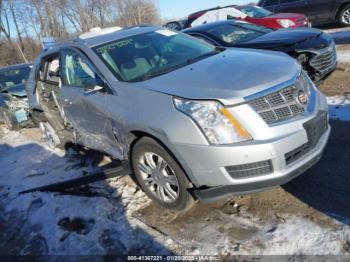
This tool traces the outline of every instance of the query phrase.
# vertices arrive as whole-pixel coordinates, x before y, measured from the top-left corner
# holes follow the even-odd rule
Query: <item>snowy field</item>
[[[189,254],[196,255],[201,254],[229,256],[239,254],[261,255],[262,254],[295,256],[311,254],[326,255],[350,255],[350,156],[344,154],[337,160],[333,153],[343,149],[349,154],[350,140],[346,135],[339,140],[339,134],[350,131],[350,109],[350,99],[345,97],[328,97],[334,134],[321,166],[289,186],[254,195],[235,198],[212,205],[199,205],[186,214],[174,214],[153,206],[129,177],[118,178],[92,184],[78,189],[57,193],[30,193],[22,195],[17,194],[26,189],[85,175],[98,171],[98,166],[106,162],[106,158],[95,153],[80,156],[73,151],[50,150],[41,142],[36,129],[30,129],[17,132],[11,132],[0,126],[0,254],[72,254],[77,255],[100,254]],[[333,171],[324,170],[334,165]],[[331,174],[333,180],[327,180]]]

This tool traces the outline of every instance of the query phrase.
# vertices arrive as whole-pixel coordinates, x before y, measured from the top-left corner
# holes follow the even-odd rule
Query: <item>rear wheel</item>
[[[346,5],[341,11],[339,15],[339,23],[342,25],[346,26],[350,26],[350,5]]]
[[[185,211],[192,207],[195,203],[194,199],[187,189],[191,186],[185,174],[181,168],[174,159],[159,143],[152,139],[147,137],[144,137],[137,142],[134,147],[132,153],[132,166],[137,180],[139,184],[148,197],[152,199],[156,203],[166,208],[179,211]]]
[[[172,30],[179,31],[183,30],[182,29],[182,27],[180,23],[178,22],[171,22],[167,24],[166,27]]]

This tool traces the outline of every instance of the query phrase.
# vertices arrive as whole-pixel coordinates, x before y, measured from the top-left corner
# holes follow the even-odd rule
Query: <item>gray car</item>
[[[259,191],[286,183],[301,174],[319,160],[328,140],[330,133],[326,100],[298,64],[287,55],[277,52],[234,48],[230,50],[215,47],[186,35],[157,27],[141,26],[126,29],[112,28],[100,30],[96,29],[75,39],[55,46],[39,55],[27,85],[32,111],[42,118],[41,128],[46,139],[51,146],[61,146],[67,142],[74,142],[106,153],[115,158],[129,161],[139,184],[146,194],[157,203],[169,209],[185,210],[198,200],[209,202],[234,195]]]

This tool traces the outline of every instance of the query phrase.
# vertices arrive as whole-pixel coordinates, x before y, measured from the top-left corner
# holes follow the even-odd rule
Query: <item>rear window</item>
[[[255,18],[263,18],[269,16],[271,16],[273,13],[263,8],[256,6],[246,6],[244,7],[239,7],[239,10],[250,17]]]

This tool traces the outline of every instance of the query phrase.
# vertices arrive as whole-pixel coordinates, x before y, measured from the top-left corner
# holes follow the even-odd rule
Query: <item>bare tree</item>
[[[152,0],[116,0],[116,2],[119,14],[119,20],[122,26],[129,26],[141,24],[158,24],[160,21],[159,13],[155,4]]]
[[[7,56],[6,52],[0,52],[1,58],[6,57],[6,61],[10,61],[12,57],[14,63],[21,61],[26,62],[34,58],[39,49],[42,38],[48,36],[61,40],[88,30],[93,27],[120,26],[124,27],[141,24],[156,24],[160,23],[159,14],[157,7],[153,0],[0,0],[0,42],[1,48],[11,49],[12,56]],[[15,53],[19,55],[12,55]]]
[[[0,5],[0,15],[1,13],[0,20],[0,34],[3,33],[5,37],[11,46],[16,46],[24,62],[28,62],[28,61],[23,51],[24,50],[24,46],[23,45],[23,50],[20,45],[17,41],[13,41],[11,37],[11,29],[9,19],[9,9],[12,10],[8,7],[10,6],[4,6],[4,2],[1,0]],[[12,19],[15,19],[13,16]],[[11,13],[13,12],[11,11],[10,11]]]

